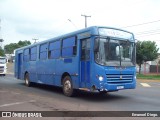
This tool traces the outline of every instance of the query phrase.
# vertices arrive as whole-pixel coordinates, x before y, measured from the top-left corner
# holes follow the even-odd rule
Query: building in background
[[[141,73],[144,74],[160,74],[160,62],[159,64],[160,58],[160,54],[157,59],[153,61],[148,61],[143,64],[142,63],[141,69]],[[137,66],[137,72],[139,72],[139,66]]]

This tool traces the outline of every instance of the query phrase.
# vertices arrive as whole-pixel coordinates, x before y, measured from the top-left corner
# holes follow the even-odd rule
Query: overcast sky
[[[84,28],[84,17],[81,16],[81,14],[85,14],[91,16],[91,18],[88,18],[88,26],[96,26],[98,25],[103,26],[107,26],[125,29],[135,34],[136,39],[141,40],[148,40],[155,41],[160,49],[160,0],[0,0],[0,13],[1,25],[0,38],[4,39],[3,45],[11,43],[15,43],[21,40],[29,40],[33,42],[32,38],[36,38],[40,41],[58,36],[67,33],[83,28]],[[131,27],[125,27],[129,25]]]

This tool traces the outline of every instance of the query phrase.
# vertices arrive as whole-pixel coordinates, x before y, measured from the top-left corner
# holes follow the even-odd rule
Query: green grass
[[[160,80],[160,74],[158,75],[154,75],[146,74],[148,75],[141,74],[137,74],[137,79],[145,79],[156,80]]]

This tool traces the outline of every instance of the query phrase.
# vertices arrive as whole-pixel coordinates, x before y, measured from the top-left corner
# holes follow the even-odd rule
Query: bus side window
[[[29,50],[31,50],[30,59],[32,61],[36,61],[37,57],[37,47],[35,47],[37,46],[33,47]]]
[[[62,44],[62,57],[71,57],[75,55],[76,55],[77,47],[77,43],[75,35],[74,37],[70,37],[70,38],[63,39]]]
[[[60,51],[61,45],[60,41],[57,41],[49,43],[49,47],[48,56],[49,59],[54,59],[59,58],[61,54],[61,49]]]
[[[44,45],[40,45],[40,60],[48,59],[47,58],[47,53],[48,49],[47,51],[48,47],[48,44],[42,44]]]
[[[28,62],[30,59],[30,49],[28,48],[29,49],[25,49],[24,52],[23,60],[26,62]]]

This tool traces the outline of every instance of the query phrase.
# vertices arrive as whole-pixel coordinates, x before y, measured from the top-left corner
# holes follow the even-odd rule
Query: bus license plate
[[[124,89],[124,86],[117,86],[118,91],[120,89]]]

